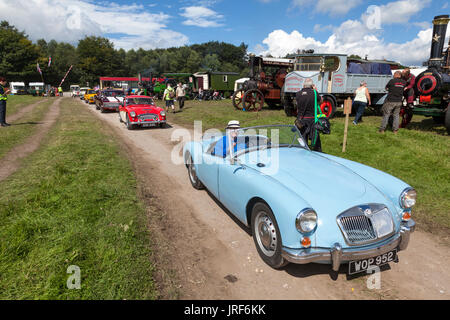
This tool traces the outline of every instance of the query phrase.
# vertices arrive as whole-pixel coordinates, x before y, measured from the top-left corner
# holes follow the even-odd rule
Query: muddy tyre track
[[[36,151],[39,147],[42,140],[47,134],[56,121],[59,116],[61,100],[56,100],[49,108],[43,119],[37,125],[37,130],[33,135],[29,137],[21,144],[16,146],[7,153],[0,159],[1,163],[0,170],[0,182],[4,180],[20,168],[21,160]],[[41,102],[29,106],[22,109],[20,113],[23,115],[27,111],[23,109],[31,110]],[[16,118],[19,119],[20,115]]]

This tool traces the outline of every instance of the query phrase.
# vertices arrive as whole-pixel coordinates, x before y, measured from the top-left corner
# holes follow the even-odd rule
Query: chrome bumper
[[[151,124],[155,124],[155,125],[159,124],[163,124],[166,123],[166,120],[159,120],[157,121],[140,121],[134,122],[130,121],[130,124],[135,125]]]
[[[319,248],[295,249],[283,248],[282,255],[289,262],[297,264],[304,264],[316,262],[332,264],[332,269],[337,272],[342,263],[370,258],[383,254],[395,249],[399,251],[406,249],[409,243],[410,235],[415,229],[415,222],[411,220],[406,223],[402,223],[400,232],[391,238],[383,242],[378,246],[370,249],[358,248],[349,248],[343,249],[339,243],[335,243],[332,248]]]

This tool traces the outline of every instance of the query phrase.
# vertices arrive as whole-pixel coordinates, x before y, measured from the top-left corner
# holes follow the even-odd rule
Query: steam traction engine
[[[250,67],[249,80],[245,81],[241,89],[233,93],[232,100],[234,107],[239,110],[250,111],[260,111],[264,105],[265,102],[272,108],[281,104],[281,90],[284,84],[286,76],[293,67],[294,61],[290,59],[285,59],[258,57],[251,55],[249,62]]]
[[[441,15],[435,17],[433,21],[433,36],[432,40],[430,58],[426,64],[429,68],[417,76],[415,84],[415,89],[419,102],[413,109],[413,114],[418,114],[428,116],[432,116],[435,121],[439,123],[444,123],[448,133],[450,134],[450,52],[450,43],[447,49],[443,52],[447,26],[450,20],[448,15]]]

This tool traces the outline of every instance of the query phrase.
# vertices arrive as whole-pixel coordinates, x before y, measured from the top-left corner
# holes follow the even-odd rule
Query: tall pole
[[[69,69],[66,73],[64,77],[59,85],[59,87],[63,84],[66,78],[72,69],[73,66],[71,65]]]

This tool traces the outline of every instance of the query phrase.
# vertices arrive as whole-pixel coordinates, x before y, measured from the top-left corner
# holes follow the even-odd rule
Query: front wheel
[[[336,103],[333,98],[332,98],[329,96],[324,96],[323,99],[323,101],[320,106],[322,113],[328,118],[332,118],[334,115],[337,109],[337,107]]]
[[[244,91],[237,91],[233,93],[232,97],[232,101],[233,105],[237,110],[241,110],[243,109],[242,100],[244,93]]]
[[[258,252],[263,261],[271,267],[275,269],[279,269],[289,263],[282,256],[282,242],[280,232],[275,218],[271,210],[268,205],[262,202],[258,202],[252,209],[251,222],[252,235]]]
[[[127,114],[126,122],[126,126],[128,130],[132,130],[134,129],[134,125],[130,123],[130,120],[128,115]]]
[[[188,171],[189,179],[193,187],[198,190],[201,190],[205,188],[203,184],[199,179],[197,175],[196,169],[193,161],[192,157],[189,155],[187,159],[187,163],[186,163]]]

